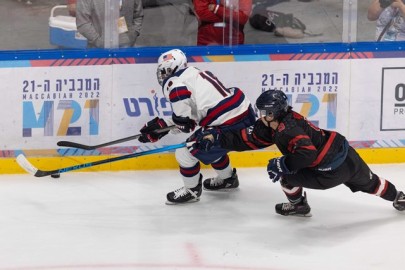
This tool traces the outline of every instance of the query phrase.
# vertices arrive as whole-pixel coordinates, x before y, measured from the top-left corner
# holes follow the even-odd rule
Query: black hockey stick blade
[[[68,172],[71,171],[78,170],[95,166],[103,164],[141,156],[157,153],[164,152],[166,151],[184,147],[190,146],[195,142],[190,142],[188,143],[184,143],[172,145],[140,152],[105,159],[76,165],[58,169],[48,171],[39,169],[32,165],[28,160],[23,154],[19,154],[16,159],[16,160],[20,167],[30,174],[36,177],[41,177]]]
[[[140,134],[139,134],[131,136],[112,141],[96,145],[90,146],[92,145],[86,145],[69,141],[61,141],[57,142],[57,146],[68,147],[77,148],[87,150],[95,150],[95,149],[111,145],[117,144],[128,141],[137,139],[142,135]],[[164,128],[160,129],[155,132],[160,133],[168,131],[176,127],[174,125]]]

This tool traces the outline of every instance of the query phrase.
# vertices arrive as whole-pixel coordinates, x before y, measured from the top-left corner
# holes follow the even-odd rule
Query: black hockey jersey
[[[347,155],[348,147],[348,143],[344,136],[336,132],[318,128],[297,112],[290,110],[285,117],[281,119],[277,130],[274,130],[263,123],[261,119],[257,120],[254,126],[237,131],[223,133],[220,140],[221,146],[226,149],[237,151],[243,151],[264,148],[269,146],[275,144],[283,155],[286,157],[285,161],[286,165],[291,172],[299,170],[303,168],[311,168],[322,171],[327,171],[335,169],[343,162]]]

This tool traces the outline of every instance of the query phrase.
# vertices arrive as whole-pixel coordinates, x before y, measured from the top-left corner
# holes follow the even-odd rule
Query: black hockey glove
[[[173,113],[172,115],[172,119],[174,123],[181,132],[186,133],[188,133],[193,132],[196,126],[196,122],[188,117],[184,117],[178,116],[177,115]]]
[[[270,160],[269,161],[267,168],[268,173],[270,180],[274,183],[282,179],[283,175],[285,174],[289,174],[291,173],[288,169],[285,164],[285,158],[283,155],[282,157],[274,158]]]
[[[197,146],[199,150],[207,152],[211,150],[215,143],[219,141],[221,133],[221,130],[217,128],[210,128],[208,129],[203,131],[197,138]]]
[[[157,130],[168,127],[167,126],[166,122],[162,119],[157,117],[152,120],[146,123],[142,129],[140,130],[141,136],[137,139],[142,143],[155,142],[157,141],[169,133],[169,131],[161,132],[160,133],[156,132]]]

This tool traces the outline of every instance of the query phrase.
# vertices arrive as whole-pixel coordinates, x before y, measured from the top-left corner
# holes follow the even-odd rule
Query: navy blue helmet
[[[260,116],[269,116],[267,115],[273,116],[274,119],[278,119],[287,113],[289,107],[288,103],[288,99],[286,95],[282,91],[278,90],[267,90],[258,97],[256,101],[256,106],[259,111]]]

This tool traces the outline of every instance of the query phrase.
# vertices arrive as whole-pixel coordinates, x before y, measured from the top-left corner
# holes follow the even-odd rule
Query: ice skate
[[[300,202],[295,204],[290,202],[289,203],[285,203],[277,204],[275,207],[276,213],[286,216],[296,216],[309,217],[313,215],[310,213],[311,209],[307,201],[306,195],[305,191],[303,196]]]
[[[238,177],[236,171],[235,167],[232,172],[232,173],[231,177],[224,179],[219,178],[218,176],[213,178],[209,178],[205,180],[204,179],[203,185],[205,190],[209,190],[214,191],[218,190],[225,191],[233,189],[236,189],[239,185]]]
[[[176,190],[167,194],[167,199],[166,204],[171,205],[175,204],[179,204],[195,202],[199,201],[202,191],[202,175],[200,175],[200,177],[199,182],[197,186],[193,188],[189,188],[183,187]]]
[[[404,211],[405,209],[405,195],[402,191],[398,191],[397,195],[393,203],[393,207],[399,211]]]

